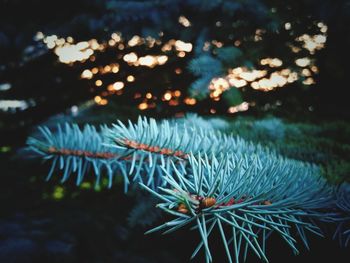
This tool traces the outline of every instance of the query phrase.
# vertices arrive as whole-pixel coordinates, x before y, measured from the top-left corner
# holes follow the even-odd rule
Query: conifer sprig
[[[176,218],[147,232],[150,233],[161,230],[170,233],[190,224],[198,231],[202,240],[192,255],[193,258],[201,248],[204,250],[207,262],[211,262],[213,258],[209,243],[209,238],[213,230],[217,229],[220,233],[229,262],[238,262],[241,257],[246,258],[249,248],[260,258],[267,261],[265,250],[267,237],[273,232],[279,234],[293,250],[295,254],[299,254],[293,232],[297,232],[304,244],[308,247],[306,232],[311,232],[323,236],[315,221],[331,217],[333,215],[326,212],[334,205],[333,190],[318,174],[317,167],[290,160],[271,158],[262,163],[259,157],[238,156],[234,154],[228,154],[217,158],[213,155],[209,156],[205,154],[196,157],[190,153],[189,158],[190,167],[185,175],[175,168],[172,173],[165,172],[164,180],[168,183],[166,188],[160,187],[161,192],[156,192],[141,183],[141,186],[163,201],[157,206]]]
[[[112,187],[113,177],[122,173],[124,180],[124,188],[126,192],[129,181],[127,174],[127,161],[119,161],[123,158],[122,151],[117,149],[108,147],[103,144],[103,140],[102,133],[97,131],[95,127],[90,125],[86,125],[81,129],[75,124],[65,124],[64,126],[58,125],[56,132],[52,132],[46,127],[39,127],[42,137],[38,138],[30,137],[27,143],[31,149],[43,159],[51,162],[51,167],[47,177],[48,181],[51,177],[56,169],[61,170],[63,174],[61,181],[62,183],[68,180],[72,173],[76,173],[76,184],[80,185],[83,181],[87,173],[93,170],[96,178],[96,184],[100,183],[102,172],[105,171],[108,177],[108,186]],[[105,127],[100,128],[105,130]]]

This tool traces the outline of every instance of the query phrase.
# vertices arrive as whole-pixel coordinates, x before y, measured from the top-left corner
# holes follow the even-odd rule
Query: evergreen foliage
[[[254,251],[259,258],[268,261],[265,252],[265,241],[272,232],[278,233],[291,247],[296,255],[298,252],[293,235],[293,230],[297,232],[307,248],[308,244],[305,231],[309,231],[322,236],[320,230],[315,221],[323,221],[332,220],[332,214],[326,211],[334,205],[333,190],[318,173],[317,168],[294,161],[270,158],[263,162],[257,157],[239,156],[233,153],[218,159],[214,157],[189,155],[190,169],[186,175],[175,169],[173,173],[166,173],[165,180],[169,183],[169,187],[160,189],[162,193],[157,193],[142,184],[142,186],[163,201],[157,207],[172,215],[176,218],[147,232],[151,233],[159,230],[167,230],[163,233],[170,233],[189,224],[194,224],[202,239],[191,257],[194,257],[202,247],[205,252],[207,262],[212,262],[212,254],[209,248],[209,236],[215,227],[219,229],[229,262],[238,262],[241,254],[246,258],[248,249]]]
[[[103,143],[103,138],[94,126],[86,125],[81,129],[76,125],[71,125],[67,124],[63,126],[57,125],[57,133],[53,133],[46,127],[39,127],[42,135],[41,139],[32,137],[28,139],[28,144],[30,148],[42,158],[51,162],[51,167],[47,177],[48,181],[51,177],[56,168],[63,172],[61,182],[66,182],[72,173],[77,173],[76,184],[80,185],[88,172],[92,169],[96,177],[96,185],[100,185],[101,175],[103,170],[107,171],[109,187],[112,186],[113,177],[117,174],[122,174],[124,178],[124,188],[126,192],[129,181],[126,172],[126,162],[116,162],[117,158],[121,158],[120,151],[106,147]]]
[[[107,174],[110,187],[115,176],[122,175],[124,180],[124,188],[126,192],[129,182],[137,182],[143,188],[162,201],[157,207],[176,218],[146,232],[150,233],[160,230],[170,233],[185,226],[198,231],[201,239],[192,256],[196,256],[202,248],[207,262],[212,262],[215,257],[210,249],[210,235],[217,230],[221,237],[229,262],[245,260],[250,250],[261,259],[267,262],[266,249],[266,241],[272,233],[278,234],[292,249],[298,255],[297,236],[308,249],[307,231],[323,237],[319,223],[338,223],[336,233],[346,246],[349,242],[349,231],[347,227],[349,216],[349,205],[348,186],[343,186],[338,190],[329,184],[322,176],[322,169],[316,165],[281,157],[275,152],[257,143],[253,144],[235,135],[226,133],[229,124],[222,120],[206,119],[189,113],[184,119],[174,119],[157,122],[156,119],[140,117],[136,123],[129,121],[127,125],[119,121],[110,127],[101,126],[98,130],[89,124],[80,129],[77,125],[58,126],[55,133],[44,127],[40,128],[43,138],[29,138],[28,143],[30,148],[42,158],[51,162],[48,180],[56,169],[63,171],[62,183],[66,181],[73,172],[77,174],[76,184],[81,184],[89,168],[93,169],[98,185],[102,175]],[[255,123],[256,127],[275,140],[279,141],[289,136],[286,128],[281,120],[273,119]],[[135,206],[129,217],[129,225],[138,225],[134,221],[141,217],[141,225],[150,225],[160,214],[151,211],[149,216],[143,216],[153,209],[143,203]],[[277,126],[281,131],[276,136],[274,132]]]
[[[341,212],[343,216],[340,220],[338,226],[334,235],[335,238],[337,235],[340,241],[344,246],[348,246],[350,241],[350,188],[350,184],[346,183],[345,183],[340,186],[339,192],[338,190],[337,195],[337,203],[336,203]]]

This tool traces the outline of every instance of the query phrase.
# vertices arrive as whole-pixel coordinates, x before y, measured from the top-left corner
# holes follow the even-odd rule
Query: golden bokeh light
[[[85,69],[81,74],[81,78],[84,79],[90,79],[94,76],[93,75],[92,71],[91,71],[87,69]]]
[[[127,77],[127,81],[130,82],[134,82],[135,81],[135,77],[132,75],[128,75]]]
[[[184,16],[180,16],[178,20],[179,23],[185,27],[187,27],[191,26],[191,24],[189,20]]]
[[[96,80],[95,83],[95,85],[98,87],[102,86],[103,83],[102,80],[98,79],[100,80]]]
[[[143,102],[139,104],[138,107],[140,110],[146,110],[148,108],[148,104],[145,102]]]
[[[308,67],[306,66],[310,65],[311,61],[310,58],[306,57],[302,58],[300,58],[295,60],[296,65],[300,67]]]
[[[117,91],[123,89],[124,87],[124,83],[120,81],[118,81],[113,84],[113,89]]]
[[[192,98],[188,97],[184,99],[184,103],[188,105],[195,105],[197,102],[195,98]]]
[[[172,98],[172,95],[170,91],[167,91],[163,96],[163,100],[168,101]]]

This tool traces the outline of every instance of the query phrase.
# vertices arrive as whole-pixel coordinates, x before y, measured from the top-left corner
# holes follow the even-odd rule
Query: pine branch
[[[234,154],[222,155],[219,159],[214,156],[190,154],[188,158],[190,164],[189,173],[185,174],[176,169],[171,173],[166,172],[164,180],[168,182],[168,188],[159,188],[162,192],[156,193],[145,185],[140,185],[162,200],[158,207],[169,214],[176,216],[174,220],[157,227],[146,233],[150,233],[161,230],[169,233],[190,224],[194,225],[192,229],[198,230],[202,240],[192,255],[193,258],[202,247],[206,256],[207,262],[211,262],[212,258],[209,246],[209,237],[215,227],[219,230],[227,255],[229,262],[233,262],[233,256],[238,263],[240,257],[246,258],[247,252],[250,248],[260,258],[267,261],[265,250],[267,237],[273,232],[280,235],[297,255],[296,241],[291,230],[293,226],[297,231],[303,242],[308,247],[305,231],[323,235],[313,220],[322,221],[334,216],[326,211],[334,205],[333,188],[327,185],[324,179],[320,177],[317,167],[294,161],[272,158],[266,158],[263,163],[259,157],[238,157]]]
[[[109,182],[108,186],[112,187],[113,178],[115,174],[119,173],[123,174],[124,180],[124,187],[125,192],[129,183],[126,171],[126,162],[117,161],[122,158],[122,152],[116,149],[107,147],[103,144],[103,138],[100,132],[98,132],[94,126],[86,125],[81,129],[75,124],[65,124],[63,127],[58,124],[56,133],[52,133],[47,127],[38,127],[43,138],[36,138],[30,137],[27,142],[30,149],[39,155],[43,159],[51,162],[51,167],[47,177],[47,181],[52,177],[53,173],[56,169],[61,170],[63,174],[61,181],[62,183],[68,180],[72,173],[77,173],[76,184],[79,185],[83,182],[85,176],[90,170],[94,170],[97,186],[100,182],[102,171],[106,171]],[[100,128],[105,129],[105,127]]]
[[[350,243],[350,184],[346,183],[343,183],[339,188],[337,192],[337,202],[336,204],[339,209],[341,212],[342,216],[339,221],[338,225],[333,237],[334,238],[338,237],[338,238],[340,242],[343,246],[348,246]]]
[[[109,142],[109,146],[114,147],[125,151],[125,156],[130,156],[131,162],[129,174],[133,174],[133,181],[147,182],[145,184],[155,190],[159,184],[163,186],[168,182],[163,181],[164,170],[168,173],[172,172],[174,168],[182,170],[185,174],[189,154],[205,153],[209,156],[224,153],[234,152],[238,155],[247,153],[251,154],[255,153],[263,157],[269,150],[259,145],[247,142],[236,136],[226,134],[210,129],[205,129],[195,127],[186,122],[182,123],[175,123],[165,120],[159,123],[150,117],[150,119],[139,117],[138,121],[135,125],[129,121],[129,125],[125,126],[121,121],[113,125],[113,128],[106,130],[105,135]]]
[[[77,184],[81,183],[89,168],[93,168],[97,183],[105,170],[111,187],[114,175],[122,173],[126,192],[129,181],[136,182],[163,202],[157,205],[162,210],[174,216],[175,219],[147,232],[150,233],[160,230],[170,233],[190,224],[194,230],[198,230],[202,240],[193,253],[192,258],[203,248],[208,263],[213,260],[209,245],[210,234],[215,230],[219,231],[229,262],[245,259],[249,250],[253,251],[258,257],[266,261],[266,239],[273,233],[280,235],[296,254],[298,253],[294,233],[296,232],[304,245],[308,248],[307,231],[322,236],[322,232],[317,225],[318,222],[341,222],[337,231],[347,246],[349,230],[342,230],[349,217],[349,198],[344,186],[338,194],[337,205],[335,201],[334,190],[320,175],[320,169],[316,166],[294,160],[284,159],[258,144],[253,144],[233,135],[228,135],[214,129],[215,124],[195,116],[189,116],[182,121],[166,120],[157,123],[155,119],[139,118],[136,124],[130,122],[126,125],[119,121],[110,128],[103,126],[98,132],[94,126],[86,125],[82,130],[76,125],[66,124],[63,129],[59,124],[55,134],[45,127],[40,128],[43,138],[29,138],[28,143],[30,148],[42,158],[51,162],[51,168],[47,179],[52,176],[54,169],[63,170],[62,182],[66,181],[73,172],[77,174]]]

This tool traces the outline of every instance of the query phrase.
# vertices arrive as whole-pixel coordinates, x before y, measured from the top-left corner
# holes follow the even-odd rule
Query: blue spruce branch
[[[338,224],[337,228],[335,232],[334,237],[338,237],[342,245],[347,246],[350,244],[350,184],[346,183],[343,183],[339,188],[337,192],[337,200],[336,204],[337,206],[341,212],[342,216],[339,221]]]
[[[215,121],[205,120],[192,114],[181,120],[164,120],[157,123],[155,119],[139,117],[136,123],[125,124],[119,121],[111,127],[102,126],[99,130],[89,124],[81,128],[74,124],[58,125],[55,133],[44,127],[39,128],[43,138],[29,138],[28,146],[42,158],[51,162],[51,168],[47,178],[50,179],[55,169],[61,170],[63,174],[61,182],[65,182],[73,173],[77,174],[76,183],[80,184],[90,169],[94,170],[97,185],[103,173],[107,173],[110,188],[114,177],[120,174],[124,177],[124,187],[127,192],[129,182],[138,182],[141,186],[162,201],[157,207],[173,216],[174,219],[148,231],[150,233],[161,230],[170,233],[186,226],[198,231],[201,241],[193,253],[192,258],[202,249],[208,263],[213,261],[210,240],[211,235],[215,230],[220,234],[229,262],[244,260],[250,250],[266,262],[266,241],[272,233],[278,234],[298,255],[296,235],[308,249],[307,232],[322,236],[322,232],[318,225],[319,222],[340,222],[337,232],[347,245],[349,241],[349,231],[343,228],[349,221],[349,187],[343,186],[338,192],[321,177],[320,167],[298,161],[281,158],[274,152],[257,144],[246,141],[235,135],[218,131]],[[219,126],[227,126],[219,122]]]
[[[103,169],[107,172],[109,182],[108,186],[111,187],[114,175],[122,173],[124,180],[125,192],[129,183],[126,171],[126,163],[117,161],[122,157],[121,152],[116,149],[108,147],[103,144],[103,138],[101,133],[97,131],[95,127],[90,125],[85,125],[82,130],[75,124],[65,124],[64,126],[58,125],[56,133],[52,133],[47,127],[38,127],[43,138],[36,138],[30,137],[27,143],[30,149],[39,155],[43,159],[51,162],[51,167],[47,177],[48,181],[51,177],[56,169],[63,171],[61,182],[66,182],[72,173],[77,173],[76,184],[80,185],[88,172],[92,169],[96,177],[96,184],[99,184]]]
[[[161,230],[169,233],[188,225],[192,225],[192,229],[197,230],[202,240],[193,253],[192,258],[203,248],[208,263],[213,261],[212,255],[209,244],[209,237],[215,227],[220,232],[229,262],[239,262],[241,254],[245,260],[249,248],[260,258],[267,261],[265,250],[267,237],[273,232],[279,234],[297,255],[296,241],[292,229],[297,232],[304,244],[308,247],[308,242],[305,232],[309,231],[318,235],[322,236],[322,232],[313,221],[317,220],[321,221],[329,219],[334,215],[327,212],[334,204],[334,190],[319,175],[317,167],[295,161],[272,158],[262,162],[258,156],[252,157],[243,156],[239,157],[234,154],[223,155],[219,158],[205,154],[196,156],[189,154],[189,160],[190,166],[186,175],[176,169],[171,173],[164,171],[166,175],[164,179],[168,182],[168,187],[159,187],[159,193],[142,184],[141,186],[163,201],[157,206],[164,211],[174,216],[173,220],[148,231],[150,233]]]

